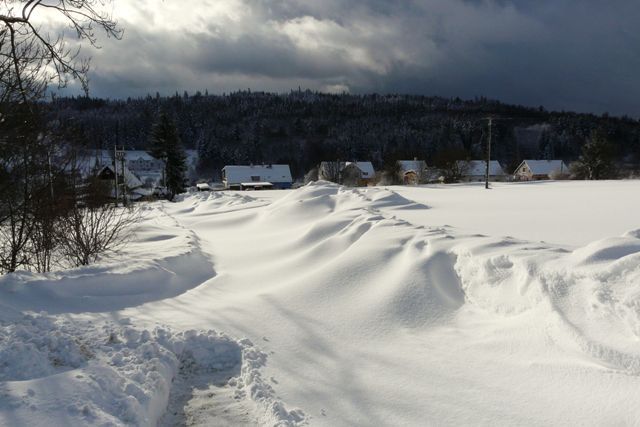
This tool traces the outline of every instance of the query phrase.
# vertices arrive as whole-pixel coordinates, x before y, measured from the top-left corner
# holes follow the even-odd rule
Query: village
[[[227,190],[250,191],[297,188],[309,182],[319,180],[332,182],[349,187],[363,187],[379,185],[409,185],[481,182],[539,181],[544,180],[565,180],[571,178],[570,168],[561,160],[523,160],[515,170],[508,172],[496,159],[488,162],[481,160],[458,160],[447,165],[447,170],[428,165],[425,160],[397,160],[390,170],[376,170],[371,161],[324,161],[304,176],[297,179],[293,177],[288,164],[266,164],[228,165],[222,168],[219,181],[210,180],[197,173],[198,159],[196,150],[185,150],[187,167],[186,175],[188,186],[196,191],[218,191]],[[83,176],[95,175],[100,179],[106,181],[124,197],[131,201],[148,200],[163,196],[164,163],[143,150],[124,150],[117,152],[109,150],[87,150],[77,167]],[[113,161],[117,154],[121,156],[121,162]]]

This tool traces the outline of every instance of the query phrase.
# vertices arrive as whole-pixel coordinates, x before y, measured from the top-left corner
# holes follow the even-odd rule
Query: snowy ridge
[[[453,248],[458,254],[455,269],[460,278],[467,302],[505,316],[516,316],[526,311],[534,311],[563,338],[562,342],[575,344],[578,350],[608,368],[636,376],[640,376],[640,352],[636,346],[640,336],[640,268],[640,240],[636,231],[623,237],[601,240],[568,254],[555,248],[533,247],[522,242],[504,241],[497,244],[463,245]]]
[[[560,419],[575,423],[630,422],[640,413],[628,412],[633,388],[638,386],[638,279],[637,236],[633,233],[570,252],[562,247],[513,239],[464,234],[451,227],[420,227],[398,218],[403,211],[421,213],[426,208],[386,189],[349,189],[321,182],[287,193],[266,207],[205,219],[179,215],[179,221],[213,240],[203,246],[217,255],[224,275],[215,286],[199,287],[193,299],[185,295],[182,302],[195,307],[197,299],[220,299],[214,318],[232,332],[238,322],[254,339],[264,334],[277,355],[271,359],[285,402],[303,408],[315,425],[413,424],[425,419],[473,423],[478,413],[491,414],[490,407],[510,408],[489,416],[492,423],[501,425],[547,423]],[[443,393],[465,403],[452,410],[448,399],[439,397]],[[323,402],[300,397],[296,390],[305,390],[305,396],[323,396]],[[612,409],[603,413],[593,412],[602,401]],[[403,406],[405,401],[430,402],[428,406]],[[217,251],[216,241],[225,241],[225,252]],[[353,382],[342,383],[344,369]],[[394,405],[404,412],[381,411]],[[533,394],[544,388],[545,399]],[[352,384],[362,383],[355,393]],[[297,354],[302,344],[305,356]],[[225,300],[224,294],[239,295]],[[400,348],[402,355],[388,349]],[[339,355],[330,349],[341,348]]]

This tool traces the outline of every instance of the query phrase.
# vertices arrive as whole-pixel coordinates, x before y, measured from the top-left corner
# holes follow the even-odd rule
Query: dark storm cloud
[[[640,33],[635,28],[640,18],[640,3],[633,1],[598,2],[591,0],[434,0],[412,1],[372,0],[364,1],[330,0],[233,0],[166,2],[128,2],[121,18],[126,34],[123,42],[104,42],[104,49],[94,52],[93,92],[102,96],[123,96],[208,88],[212,93],[240,89],[285,91],[300,86],[318,90],[364,92],[398,92],[470,97],[483,95],[505,101],[561,109],[640,115],[640,108],[635,99],[640,87]]]

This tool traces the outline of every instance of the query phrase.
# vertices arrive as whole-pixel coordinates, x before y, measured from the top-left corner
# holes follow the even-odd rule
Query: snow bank
[[[143,221],[131,231],[131,241],[118,252],[102,259],[98,264],[44,274],[39,274],[21,271],[0,277],[0,307],[10,307],[14,310],[43,311],[50,313],[71,313],[112,311],[143,304],[152,301],[174,297],[199,285],[215,276],[211,260],[202,252],[198,237],[191,231],[179,225],[173,218],[166,214],[159,203],[146,207]]]
[[[274,391],[262,378],[260,371],[268,357],[247,340],[239,341],[213,331],[194,331],[174,332],[167,328],[141,330],[129,325],[129,319],[123,319],[119,323],[70,321],[43,315],[25,315],[20,321],[2,324],[0,330],[0,425],[31,425],[44,424],[57,426],[90,425],[123,425],[154,426],[165,411],[168,404],[172,382],[179,371],[227,373],[229,381],[236,389],[236,399],[249,399],[256,406],[257,422],[274,425],[298,425],[306,419],[301,411],[288,411],[275,395]]]

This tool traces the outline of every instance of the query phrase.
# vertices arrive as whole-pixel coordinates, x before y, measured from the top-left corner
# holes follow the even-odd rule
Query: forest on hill
[[[492,129],[492,158],[499,161],[510,171],[523,159],[561,159],[570,162],[580,157],[582,148],[595,131],[605,135],[612,147],[617,164],[629,171],[640,170],[640,121],[627,117],[546,111],[543,107],[534,108],[507,104],[483,98],[467,100],[411,95],[377,95],[325,94],[299,90],[284,94],[244,91],[221,95],[177,93],[172,97],[150,96],[135,99],[113,100],[82,97],[55,98],[46,105],[53,122],[73,132],[84,146],[91,148],[110,148],[117,145],[130,149],[146,149],[150,131],[160,112],[167,112],[174,120],[185,148],[199,150],[201,175],[215,177],[225,164],[290,163],[293,175],[299,178],[322,160],[371,160],[378,169],[396,159],[421,158],[432,164],[447,153],[469,159],[483,158],[488,137],[488,116],[495,116]]]

